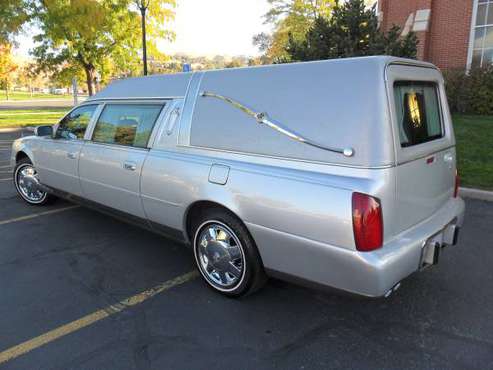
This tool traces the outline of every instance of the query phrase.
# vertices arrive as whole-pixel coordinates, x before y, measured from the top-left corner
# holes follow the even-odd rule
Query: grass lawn
[[[487,190],[493,190],[493,116],[481,116],[453,115],[454,126],[457,143],[458,168],[461,179],[461,185],[467,187],[481,188]]]
[[[29,92],[11,91],[9,93],[9,100],[16,101],[22,100],[49,99],[69,99],[73,96],[69,94],[58,95],[52,94],[37,93],[33,93],[33,97]],[[6,101],[6,95],[5,90],[0,90],[0,101]]]
[[[55,124],[70,108],[46,108],[44,109],[22,110],[0,110],[0,128],[5,127],[37,126],[38,125]]]
[[[458,167],[461,178],[461,185],[467,187],[479,188],[489,190],[493,190],[493,116],[483,116],[453,115],[455,132],[457,143]],[[9,127],[32,126],[56,123],[70,108],[45,108],[47,109],[25,110],[0,110],[0,128],[5,127]]]

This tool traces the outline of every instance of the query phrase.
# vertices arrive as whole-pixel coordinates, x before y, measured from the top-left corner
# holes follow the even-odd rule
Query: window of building
[[[130,146],[145,148],[147,145],[154,125],[163,107],[161,104],[107,104],[104,109],[99,118],[93,133],[93,141],[97,142]]]
[[[399,129],[400,142],[402,147],[407,147],[431,141],[443,137],[443,131],[441,121],[440,106],[438,101],[437,88],[436,83],[422,82],[409,82],[396,82],[394,86],[394,95],[396,107],[396,112]]]
[[[85,105],[87,106],[82,106],[75,109],[63,118],[58,125],[56,133],[55,138],[60,139],[72,140],[83,139],[87,127],[98,105]]]
[[[472,58],[472,67],[481,67],[493,63],[493,0],[478,0],[477,6],[476,21],[474,26],[474,34]]]

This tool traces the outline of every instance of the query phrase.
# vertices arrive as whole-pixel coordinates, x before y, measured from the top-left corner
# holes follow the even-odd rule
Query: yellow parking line
[[[0,221],[0,226],[3,225],[21,221],[29,220],[35,218],[43,216],[57,213],[77,208],[81,207],[79,205],[75,205],[73,206],[65,207],[52,210],[28,215],[10,219]]]
[[[115,304],[78,319],[25,342],[10,348],[0,353],[0,364],[7,362],[69,334],[80,330],[112,315],[123,311],[131,307],[139,304],[163,292],[196,278],[198,275],[198,271],[192,271],[165,282],[143,292],[123,300]]]

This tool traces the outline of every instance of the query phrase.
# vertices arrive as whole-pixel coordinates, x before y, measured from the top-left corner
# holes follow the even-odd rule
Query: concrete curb
[[[477,199],[486,201],[493,202],[493,193],[492,191],[488,191],[476,189],[460,187],[459,192],[460,196],[466,198]]]

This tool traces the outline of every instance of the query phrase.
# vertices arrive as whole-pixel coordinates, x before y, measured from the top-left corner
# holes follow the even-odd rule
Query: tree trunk
[[[96,72],[94,66],[90,65],[88,65],[84,67],[84,68],[86,75],[86,79],[88,91],[89,96],[90,96],[94,95],[95,91],[94,89],[95,73]]]
[[[9,100],[9,84],[7,79],[5,82],[6,99],[7,100]]]

